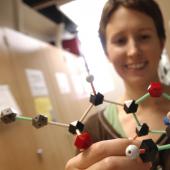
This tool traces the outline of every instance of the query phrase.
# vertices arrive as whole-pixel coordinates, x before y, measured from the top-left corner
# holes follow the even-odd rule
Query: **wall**
[[[0,86],[4,85],[8,85],[9,89],[20,109],[23,116],[33,117],[43,109],[49,113],[55,121],[66,123],[79,119],[82,114],[89,105],[88,96],[82,99],[78,97],[76,93],[70,78],[70,71],[67,65],[65,56],[67,55],[74,60],[75,56],[66,52],[63,53],[62,51],[56,48],[20,33],[14,31],[9,29],[1,28],[0,33],[0,74],[1,78],[0,82]],[[0,146],[1,154],[0,159],[1,169],[6,170],[50,170],[63,170],[66,161],[74,155],[74,148],[73,143],[74,141],[72,135],[68,133],[67,129],[51,125],[49,125],[40,129],[35,129],[29,121],[20,121],[18,120],[10,124],[5,124],[0,121]],[[32,94],[28,79],[26,72],[29,69],[42,73],[48,93]],[[61,90],[55,77],[55,73],[63,73],[68,79],[68,86],[70,87],[70,91],[65,94],[61,94]],[[43,150],[42,156],[37,154],[38,148]],[[41,106],[43,107],[37,109],[37,105]],[[91,111],[94,112],[95,108]],[[50,108],[48,108],[50,104]]]

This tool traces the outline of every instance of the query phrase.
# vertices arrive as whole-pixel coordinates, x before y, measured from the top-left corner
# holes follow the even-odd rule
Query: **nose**
[[[134,39],[130,39],[128,43],[127,49],[128,47],[127,51],[127,55],[131,57],[138,57],[139,56],[141,52],[138,42]]]

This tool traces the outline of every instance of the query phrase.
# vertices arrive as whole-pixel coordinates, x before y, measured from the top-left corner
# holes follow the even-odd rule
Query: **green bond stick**
[[[170,95],[166,94],[168,93],[163,93],[162,96],[169,100],[170,100]]]
[[[133,116],[138,126],[141,126],[141,124],[137,117],[135,113],[132,113]]]
[[[149,95],[151,94],[147,93],[135,101],[136,104],[140,104],[141,103],[146,99],[151,96]]]
[[[165,134],[167,132],[163,130],[150,130],[149,133],[156,134]]]
[[[21,116],[17,116],[16,119],[21,120],[25,120],[32,121],[32,118],[30,117]]]
[[[167,145],[157,146],[159,152],[160,151],[166,150],[170,149],[170,144],[165,144]]]

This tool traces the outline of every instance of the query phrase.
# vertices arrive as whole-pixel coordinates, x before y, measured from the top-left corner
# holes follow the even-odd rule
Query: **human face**
[[[114,13],[111,17],[110,21],[106,27],[106,49],[109,60],[111,61],[119,75],[122,77],[125,82],[134,83],[139,83],[139,81],[145,83],[145,82],[156,81],[158,80],[157,71],[158,65],[162,51],[163,47],[163,42],[161,42],[159,38],[152,18],[145,14],[141,12],[134,10],[128,9],[123,7],[119,7]]]

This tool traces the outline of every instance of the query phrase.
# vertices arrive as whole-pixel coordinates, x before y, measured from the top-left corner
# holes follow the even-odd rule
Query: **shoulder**
[[[89,116],[85,122],[85,130],[88,131],[96,132],[97,131],[98,133],[99,129],[101,129],[103,125],[101,121],[101,117],[100,119],[101,116],[103,120],[104,116],[102,115],[105,113],[102,111],[100,112],[94,113],[93,115]]]
[[[95,113],[88,117],[86,121],[85,120],[85,124],[86,126],[92,124],[94,125],[94,122],[98,121],[97,122],[99,121],[99,114],[103,114],[103,111]]]
[[[114,130],[110,125],[106,119],[104,115],[104,110],[101,111],[96,113],[90,116],[85,122],[85,129],[84,129],[85,131],[89,132],[92,137],[92,139],[94,143],[102,140],[106,140],[116,138],[118,137],[115,131]]]

